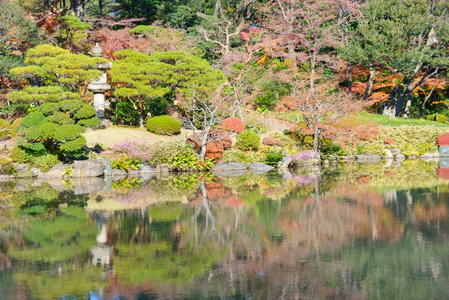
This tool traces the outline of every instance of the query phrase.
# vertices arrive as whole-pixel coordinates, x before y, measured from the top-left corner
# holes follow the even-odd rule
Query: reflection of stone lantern
[[[90,248],[90,250],[92,257],[92,264],[95,265],[100,264],[104,266],[108,266],[110,265],[112,250],[112,246],[107,245],[107,230],[106,221],[109,216],[104,212],[96,211],[92,214],[95,216],[97,225],[100,227],[100,231],[96,237],[97,245]]]
[[[97,65],[97,69],[104,71],[99,80],[91,82],[88,86],[88,90],[94,93],[94,106],[96,110],[96,115],[103,121],[105,116],[104,112],[105,106],[105,98],[104,94],[112,87],[107,83],[107,77],[106,70],[110,69],[113,63],[101,63]],[[97,43],[92,49],[92,56],[97,57],[102,57],[103,51],[101,47]]]

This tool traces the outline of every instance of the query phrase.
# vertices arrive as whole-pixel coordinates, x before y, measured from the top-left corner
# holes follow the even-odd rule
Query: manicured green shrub
[[[34,140],[39,138],[39,127],[40,126],[37,125],[29,127],[27,131],[26,132],[25,137],[29,140]]]
[[[447,117],[442,114],[431,114],[433,115],[428,115],[424,118],[431,121],[435,121],[441,123],[447,123],[448,120]]]
[[[54,134],[57,132],[60,125],[56,124],[57,123],[45,122],[39,128],[39,133],[40,137],[44,139],[48,139],[53,138]]]
[[[260,140],[261,140],[260,136],[253,132],[249,131],[243,133],[238,136],[236,144],[236,147],[240,149],[245,151],[248,150],[257,150],[260,144]]]
[[[18,136],[17,141],[21,147],[34,151],[48,151],[55,153],[66,152],[66,154],[73,156],[83,155],[86,139],[80,135],[85,131],[85,127],[94,127],[100,124],[99,118],[95,116],[95,109],[79,100],[64,100],[58,103],[52,102],[43,103],[39,108],[37,112],[30,114],[24,118],[18,131],[24,136]]]
[[[95,109],[92,107],[83,103],[82,101],[78,100],[64,100],[57,103],[58,106],[59,104],[59,109],[64,112],[68,112],[71,116],[72,115],[76,112],[77,113],[79,113],[81,108],[83,108],[83,106],[87,106],[92,108],[93,109],[95,114]]]
[[[11,136],[11,128],[10,124],[7,120],[1,119],[0,120],[0,140],[5,139],[10,136]]]
[[[62,125],[54,132],[53,137],[56,141],[64,143],[68,141],[70,141],[77,137],[79,135],[80,131],[79,125],[75,125],[69,124],[67,125]]]
[[[73,140],[69,141],[65,143],[60,146],[61,151],[69,153],[70,155],[77,156],[81,155],[84,153],[83,148],[87,141],[86,140],[83,136],[79,136],[79,137]]]
[[[78,125],[92,128],[97,126],[100,125],[101,121],[97,116],[94,116],[94,117],[87,119],[83,119],[79,120],[76,124]]]
[[[441,114],[438,114],[436,117],[436,121],[440,123],[447,123],[448,120],[447,117]]]
[[[22,126],[28,128],[39,124],[44,121],[45,117],[45,115],[39,112],[33,112],[35,113],[31,113],[23,118],[21,125]]]
[[[89,105],[85,104],[74,114],[74,118],[77,119],[87,119],[93,117],[95,114],[95,108]]]
[[[49,102],[45,103],[44,103],[40,106],[38,111],[42,113],[46,116],[48,116],[58,111],[58,107],[59,107],[57,103]]]
[[[180,122],[173,117],[166,115],[162,115],[164,116],[159,116],[153,117],[147,120],[147,122],[146,127],[148,131],[161,135],[171,135],[180,133],[181,127],[181,122]]]
[[[62,112],[55,112],[47,117],[45,120],[45,122],[57,123],[57,124],[62,125],[70,124],[74,124],[75,122],[69,115]]]

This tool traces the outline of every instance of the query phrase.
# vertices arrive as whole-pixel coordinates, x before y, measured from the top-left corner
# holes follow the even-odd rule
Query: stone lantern
[[[87,87],[88,90],[94,93],[94,107],[96,110],[96,114],[103,122],[105,115],[104,111],[105,107],[105,98],[104,94],[112,87],[107,83],[107,76],[106,71],[110,69],[113,63],[101,63],[97,65],[97,69],[103,71],[103,73],[99,79],[99,80],[91,82]],[[103,51],[101,47],[97,43],[92,49],[92,57],[102,57]]]

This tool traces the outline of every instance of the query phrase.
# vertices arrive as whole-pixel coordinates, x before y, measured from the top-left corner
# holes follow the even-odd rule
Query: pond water
[[[438,162],[406,161],[400,166],[368,165],[346,165],[323,171],[312,170],[290,174],[247,175],[233,178],[217,178],[210,174],[172,176],[165,178],[125,179],[104,184],[101,191],[84,195],[79,183],[18,181],[1,184],[0,237],[0,299],[187,299],[218,298],[253,299],[449,299],[449,224],[448,219],[449,197],[449,169],[439,168]]]

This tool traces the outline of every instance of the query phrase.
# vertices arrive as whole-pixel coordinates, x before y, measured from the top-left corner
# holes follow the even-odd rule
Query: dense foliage
[[[173,117],[171,116],[161,115],[163,116],[159,116],[148,119],[146,125],[147,130],[154,133],[158,134],[167,135],[171,135],[180,133],[181,127],[181,122],[180,122]]]

